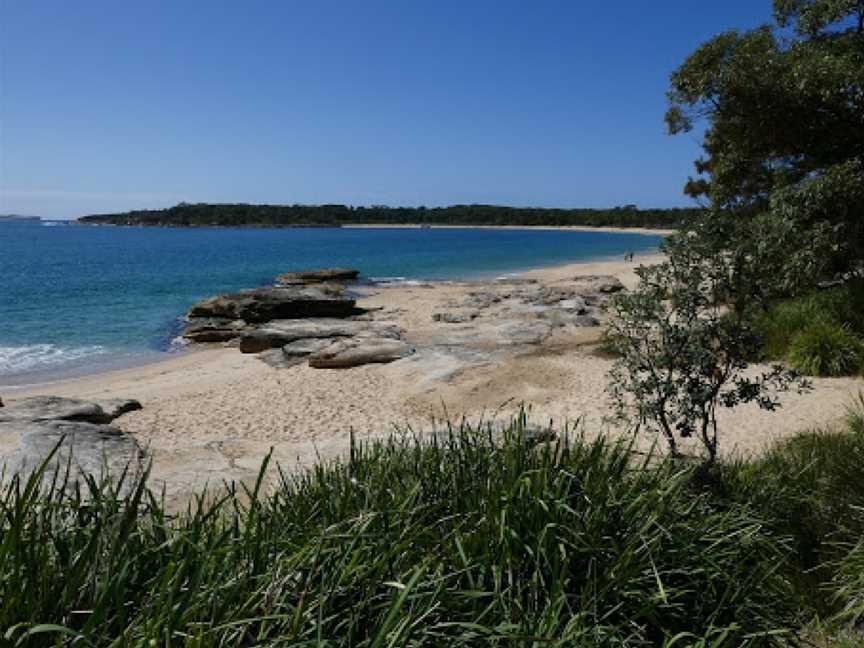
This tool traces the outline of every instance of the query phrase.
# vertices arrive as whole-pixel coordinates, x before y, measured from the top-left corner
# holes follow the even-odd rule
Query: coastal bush
[[[719,499],[752,506],[765,519],[771,521],[765,531],[787,538],[790,555],[783,568],[799,599],[801,608],[811,610],[820,618],[828,618],[844,609],[856,610],[856,602],[864,601],[864,582],[854,580],[853,573],[862,549],[857,546],[864,534],[864,396],[860,396],[849,410],[842,428],[807,431],[773,445],[760,457],[748,460],[731,461],[722,466],[714,493]]]
[[[790,366],[806,375],[827,376],[841,376],[860,373],[864,359],[864,342],[847,327],[828,322],[818,321],[809,325],[792,339],[787,357]]]
[[[758,376],[746,371],[752,358],[759,348],[760,339],[745,314],[729,305],[730,295],[737,294],[742,278],[729,264],[731,259],[717,257],[702,245],[702,238],[685,234],[668,239],[663,248],[667,255],[663,263],[637,268],[639,283],[633,291],[619,294],[611,301],[606,345],[611,347],[617,357],[609,374],[609,391],[616,421],[651,432],[661,433],[673,455],[678,454],[679,438],[695,438],[702,445],[708,466],[716,461],[719,446],[717,410],[754,402],[762,409],[773,410],[779,406],[778,394],[791,388],[806,389],[808,384],[778,364]]]
[[[858,373],[861,368],[861,357],[856,361],[852,358],[854,347],[861,345],[861,336],[864,332],[864,285],[857,281],[846,285],[826,290],[814,292],[795,298],[774,303],[767,310],[754,313],[753,324],[762,341],[761,358],[794,362],[790,355],[795,341],[797,349],[794,363],[799,371],[821,375],[846,375]]]
[[[92,481],[71,489],[58,482],[43,486],[38,474],[7,489],[0,503],[0,635],[9,645],[153,646],[325,646],[535,646],[780,645],[794,637],[787,630],[797,622],[796,598],[787,577],[788,538],[764,531],[773,523],[747,502],[718,501],[713,493],[693,488],[693,468],[654,454],[638,455],[629,443],[580,438],[535,444],[518,421],[499,438],[490,428],[476,429],[463,425],[424,443],[409,435],[352,446],[349,457],[293,476],[281,472],[268,495],[261,479],[253,488],[230,488],[219,498],[199,496],[183,515],[169,515],[161,498],[138,480],[129,497],[119,498],[117,486]]]

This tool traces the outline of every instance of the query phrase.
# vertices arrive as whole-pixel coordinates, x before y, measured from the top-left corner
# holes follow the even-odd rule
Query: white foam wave
[[[370,280],[373,285],[384,287],[420,287],[430,285],[430,282],[421,280],[412,279],[408,279],[404,277],[371,277]]]
[[[63,347],[52,344],[34,344],[36,345],[12,346],[0,346],[0,375],[12,375],[54,368],[72,363],[96,355],[101,355],[107,352],[105,348],[97,345],[74,347]]]

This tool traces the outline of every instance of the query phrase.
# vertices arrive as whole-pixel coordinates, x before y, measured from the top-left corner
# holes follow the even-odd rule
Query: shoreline
[[[203,348],[196,348],[192,345],[184,345],[176,349],[160,352],[154,351],[152,354],[120,357],[93,365],[85,365],[59,372],[39,371],[18,375],[25,377],[29,382],[18,384],[0,384],[0,395],[15,397],[33,392],[41,392],[53,386],[99,378],[106,379],[113,375],[144,369],[153,365],[169,364],[190,354],[194,354],[207,349]]]
[[[668,236],[676,233],[679,229],[671,228],[597,226],[566,225],[562,226],[540,225],[471,225],[429,224],[428,229],[479,229],[502,230],[531,230],[564,231],[599,232],[608,233],[626,233],[646,235]],[[341,229],[425,229],[427,224],[373,224],[359,223],[357,224],[341,224]]]
[[[303,363],[279,370],[232,346],[196,347],[173,357],[144,365],[0,393],[8,404],[29,396],[50,395],[94,401],[117,398],[138,400],[144,408],[116,418],[114,425],[134,438],[153,464],[152,481],[174,501],[184,501],[206,486],[217,487],[229,481],[254,482],[263,459],[272,451],[273,463],[290,472],[345,455],[352,435],[359,440],[379,438],[408,430],[421,435],[441,428],[445,421],[508,420],[525,406],[531,422],[563,429],[568,422],[590,436],[621,434],[605,420],[608,413],[607,375],[613,361],[596,350],[603,330],[602,323],[556,328],[542,341],[513,344],[496,336],[500,326],[536,326],[538,314],[520,296],[532,291],[570,291],[578,277],[613,276],[630,289],[637,283],[636,267],[663,258],[652,254],[629,264],[619,260],[579,262],[521,272],[515,281],[446,282],[412,286],[374,287],[358,302],[374,311],[376,321],[387,321],[400,328],[418,353],[390,364],[373,364],[344,369],[317,369]],[[721,413],[722,455],[757,455],[777,439],[840,419],[864,383],[859,378],[813,379],[815,394],[787,394],[776,414],[748,406]],[[443,312],[463,313],[480,308],[476,319],[443,322],[434,316]],[[492,306],[467,306],[479,298]]]
[[[28,382],[17,384],[6,384],[2,382],[6,377],[0,375],[0,390],[8,395],[28,394],[34,391],[65,383],[130,371],[156,364],[170,363],[179,356],[198,352],[203,349],[185,343],[168,350],[123,358],[122,354],[88,366],[86,363],[76,367],[60,368],[55,372],[49,369],[19,374]],[[520,277],[533,278],[550,272],[553,277],[561,273],[578,272],[579,267],[586,265],[609,264],[610,274],[615,274],[618,265],[624,263],[618,260],[621,255],[601,255],[596,257],[562,264],[538,265],[503,271],[484,271],[453,279],[422,279],[398,277],[399,281],[390,282],[382,280],[366,285],[348,286],[349,290],[358,290],[358,299],[363,299],[368,291],[401,289],[419,285],[449,285],[481,281],[490,281],[504,277]],[[663,257],[658,250],[648,254],[637,255],[634,265],[655,262]],[[362,228],[391,228],[387,225],[370,225]],[[544,227],[533,228],[552,230],[573,228]],[[521,227],[493,227],[497,229],[525,229]],[[416,226],[396,226],[402,230]],[[649,232],[634,232],[640,234]]]
[[[279,226],[267,225],[198,225],[140,224],[110,223],[83,223],[73,219],[68,221],[59,221],[71,225],[90,227],[151,228],[180,229],[255,229],[259,230],[266,229],[278,230],[289,229],[468,229],[574,231],[616,233],[626,233],[667,236],[677,232],[679,228],[668,228],[604,226],[570,225],[505,225],[465,224],[401,223],[351,223],[303,225],[283,225]]]

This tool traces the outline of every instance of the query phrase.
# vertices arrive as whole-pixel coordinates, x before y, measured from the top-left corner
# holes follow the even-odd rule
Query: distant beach
[[[342,228],[355,229],[438,229],[467,229],[490,230],[533,230],[583,232],[597,232],[621,234],[634,234],[660,236],[667,236],[673,234],[678,230],[671,228],[626,227],[591,226],[557,226],[535,225],[447,225],[425,224],[401,224],[397,225],[380,223],[378,224],[372,223],[356,224],[348,223],[342,225]]]

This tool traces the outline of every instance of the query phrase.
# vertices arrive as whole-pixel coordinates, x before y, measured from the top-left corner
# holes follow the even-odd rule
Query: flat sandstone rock
[[[5,469],[7,477],[18,474],[25,478],[29,472],[40,467],[54,451],[52,461],[46,465],[43,481],[50,482],[58,471],[63,477],[68,465],[70,482],[88,475],[97,478],[107,475],[117,478],[127,470],[135,472],[142,470],[144,454],[134,438],[108,423],[122,414],[142,408],[138,400],[112,399],[100,403],[52,396],[37,396],[16,402],[0,409],[0,473]]]
[[[404,358],[414,353],[414,347],[401,340],[386,338],[348,338],[334,343],[322,350],[309,355],[309,366],[316,368],[348,368],[373,363],[387,363]]]
[[[248,323],[260,323],[278,319],[289,319],[323,317],[347,317],[360,313],[354,299],[332,295],[321,289],[297,287],[263,288],[219,295],[201,301],[192,306],[188,313],[188,318],[221,318],[231,320],[243,320]]]
[[[355,337],[400,338],[402,330],[390,323],[370,321],[344,320],[332,318],[314,318],[301,320],[274,320],[256,329],[243,333],[240,338],[240,351],[244,353],[255,353],[272,348],[281,347],[298,340]]]

